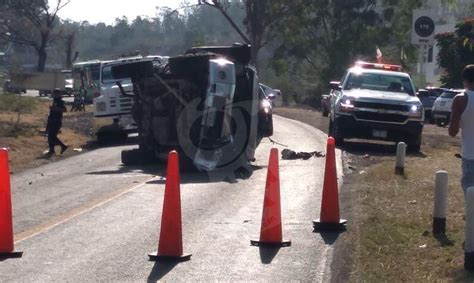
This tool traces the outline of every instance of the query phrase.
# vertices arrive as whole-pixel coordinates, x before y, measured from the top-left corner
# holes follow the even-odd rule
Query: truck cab
[[[409,150],[416,152],[420,151],[424,117],[424,111],[421,101],[416,95],[415,88],[410,76],[401,71],[401,66],[395,65],[372,63],[357,61],[355,65],[347,70],[340,82],[330,82],[331,99],[329,134],[335,138],[337,144],[342,145],[345,138],[359,138],[392,141],[396,142],[403,141],[407,143]]]
[[[166,62],[167,57],[161,56],[136,56],[103,62],[100,67],[99,78],[99,91],[95,92],[93,100],[95,123],[98,128],[97,136],[99,143],[103,143],[117,139],[122,140],[126,139],[129,133],[136,132],[137,128],[131,114],[133,103],[133,85],[130,77],[117,77],[112,74],[112,67],[115,66],[137,62],[149,61],[159,65]]]

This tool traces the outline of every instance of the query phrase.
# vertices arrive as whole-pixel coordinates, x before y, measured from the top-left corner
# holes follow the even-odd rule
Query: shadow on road
[[[336,231],[332,232],[314,232],[320,234],[323,240],[326,245],[333,245],[337,240],[340,234],[344,233],[346,231]]]
[[[157,262],[155,263],[151,272],[148,277],[147,281],[148,283],[155,282],[159,281],[161,279],[173,269],[180,262],[174,262],[170,261],[172,262]]]
[[[281,248],[282,247],[266,247],[260,246],[262,247],[259,247],[260,258],[262,263],[265,264],[270,264],[278,253]]]
[[[239,170],[235,172],[222,170],[209,173],[205,172],[200,172],[195,169],[183,169],[181,173],[181,184],[194,183],[214,183],[219,182],[236,183],[240,180],[248,179],[252,176],[254,171],[262,169],[264,167],[252,166],[251,172],[247,171],[243,172]],[[114,170],[107,170],[88,172],[87,175],[117,175],[131,173],[141,173],[154,175],[158,177],[163,177],[160,179],[147,182],[147,184],[165,184],[166,180],[166,165],[163,163],[156,163],[158,164],[139,166],[126,166],[122,165]]]
[[[140,173],[158,175],[165,175],[166,169],[163,164],[154,164],[156,165],[136,166],[126,166],[122,165],[120,166],[115,170],[108,170],[98,171],[88,172],[87,175],[114,175],[118,174],[135,173]]]
[[[136,136],[129,136],[127,139],[123,140],[118,139],[114,140],[109,140],[103,143],[100,143],[96,140],[92,140],[88,141],[84,147],[85,149],[90,150],[101,148],[107,148],[124,146],[131,145],[138,145],[138,137]]]

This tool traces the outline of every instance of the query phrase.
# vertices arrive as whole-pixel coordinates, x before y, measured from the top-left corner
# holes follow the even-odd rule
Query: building
[[[473,0],[457,0],[457,4],[453,7],[449,7],[441,3],[441,0],[429,0],[424,8],[435,10],[437,15],[436,24],[436,34],[438,34],[455,31],[455,25],[459,22],[469,17],[472,17],[474,6]],[[441,85],[439,80],[442,72],[437,63],[438,48],[437,48],[436,44],[433,46],[420,46],[420,63],[418,65],[418,73],[422,75],[427,85],[437,86]]]

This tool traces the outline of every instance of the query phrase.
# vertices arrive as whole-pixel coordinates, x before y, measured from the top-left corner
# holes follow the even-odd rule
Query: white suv
[[[463,90],[456,90],[453,89],[449,90],[445,90],[435,101],[433,105],[432,112],[432,116],[435,122],[439,126],[444,126],[448,124],[450,120],[451,114],[451,109],[453,101],[455,96],[463,92]]]

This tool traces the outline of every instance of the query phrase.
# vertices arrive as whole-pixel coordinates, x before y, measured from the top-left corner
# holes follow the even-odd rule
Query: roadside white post
[[[404,175],[405,163],[406,154],[407,144],[403,142],[399,142],[397,146],[396,161],[395,173],[398,175]]]
[[[433,225],[432,231],[434,235],[441,234],[446,234],[446,218],[447,200],[448,178],[448,173],[445,171],[437,171],[435,180],[434,199]]]
[[[465,201],[466,203],[466,215],[465,219],[466,221],[465,236],[464,253],[465,251],[464,268],[469,271],[474,271],[474,187],[467,188]]]

